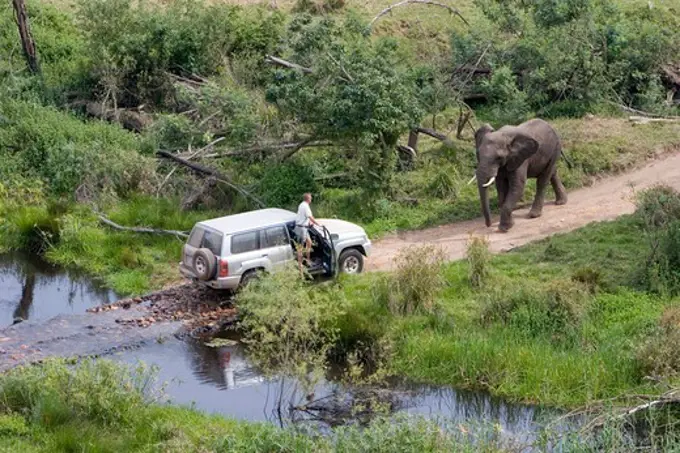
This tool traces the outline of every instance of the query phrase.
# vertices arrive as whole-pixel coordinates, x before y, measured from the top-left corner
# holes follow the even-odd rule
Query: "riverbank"
[[[598,447],[606,451],[613,451],[633,440],[623,431],[606,426],[601,436],[547,431],[541,439],[530,445],[509,444],[502,441],[497,429],[491,426],[487,428],[461,423],[453,426],[417,418],[403,418],[395,420],[376,420],[364,427],[352,426],[335,428],[329,436],[292,428],[280,429],[271,424],[242,422],[217,416],[210,416],[190,409],[158,404],[157,395],[150,391],[153,374],[143,366],[132,370],[106,361],[84,362],[74,367],[52,361],[41,366],[21,369],[0,376],[0,451],[45,452],[66,451],[137,452],[141,451],[190,452],[274,451],[279,452],[331,452],[398,451],[407,452],[474,451],[493,452],[525,450],[546,451],[557,445],[565,452],[587,449],[597,442]],[[676,436],[655,437],[654,429],[649,437],[653,448],[678,448]]]

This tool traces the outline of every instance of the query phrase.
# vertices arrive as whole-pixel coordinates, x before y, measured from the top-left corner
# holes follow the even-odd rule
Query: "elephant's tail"
[[[569,170],[573,169],[574,165],[570,158],[568,157],[564,151],[565,150],[561,150],[561,154],[567,164],[567,166]]]

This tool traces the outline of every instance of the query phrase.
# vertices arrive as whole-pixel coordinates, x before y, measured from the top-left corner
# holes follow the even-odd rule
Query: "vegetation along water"
[[[456,2],[325,0],[221,1],[204,0],[15,0],[0,7],[0,251],[25,253],[88,275],[117,294],[136,296],[180,283],[177,267],[183,240],[173,233],[140,233],[125,229],[138,227],[186,233],[197,221],[266,206],[294,209],[303,192],[313,192],[315,217],[339,217],[362,225],[373,240],[391,233],[480,217],[477,186],[467,183],[476,171],[474,131],[487,122],[495,128],[540,116],[556,129],[569,162],[560,159],[559,173],[567,190],[588,185],[602,175],[625,172],[649,159],[680,151],[680,5],[674,0],[464,0]],[[485,391],[511,401],[548,406],[586,418],[580,432],[565,433],[550,426],[530,443],[537,450],[592,451],[677,450],[680,358],[680,194],[663,184],[637,195],[635,214],[554,237],[493,257],[483,237],[470,237],[465,261],[447,263],[435,244],[401,250],[391,271],[309,284],[288,271],[260,279],[235,298],[249,359],[265,377],[292,376],[305,391],[327,378],[329,364],[343,364],[336,379],[351,388],[381,388],[396,377],[419,383]],[[0,451],[502,451],[517,448],[504,438],[427,420],[382,418],[379,398],[367,402],[376,416],[363,426],[343,426],[328,433],[233,420],[159,402],[150,369],[131,369],[107,360],[52,360],[0,374]],[[32,297],[36,273],[17,267]],[[13,360],[3,347],[5,333],[0,332],[0,361]],[[36,324],[53,311],[24,316]],[[525,198],[531,201],[535,185],[530,182]]]

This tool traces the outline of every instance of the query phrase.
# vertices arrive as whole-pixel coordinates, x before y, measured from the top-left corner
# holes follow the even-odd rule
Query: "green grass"
[[[557,236],[493,258],[491,262],[491,281],[486,289],[476,290],[470,286],[466,262],[451,263],[443,269],[449,286],[439,295],[438,308],[431,316],[394,317],[377,302],[373,294],[375,275],[343,280],[345,294],[350,302],[348,313],[339,322],[343,344],[352,344],[353,339],[367,340],[388,336],[394,343],[395,352],[390,367],[395,374],[421,382],[475,389],[485,389],[509,399],[558,406],[571,407],[631,393],[661,393],[665,388],[645,379],[635,358],[639,347],[653,335],[664,308],[673,304],[672,300],[644,293],[635,283],[648,249],[639,222],[635,216],[627,216],[617,221],[595,224],[571,233]],[[577,283],[570,280],[574,275],[591,276],[597,291],[578,304],[583,308],[567,318],[559,311],[573,294],[566,292]],[[490,310],[506,310],[507,320],[483,321],[490,299],[502,304],[491,306]],[[548,312],[541,311],[551,287],[562,301]],[[506,302],[513,296],[520,306],[514,308]]]
[[[401,451],[408,452],[476,451],[462,435],[443,434],[436,425],[422,421],[405,422],[377,421],[365,429],[347,428],[337,430],[332,438],[308,436],[291,429],[278,429],[271,424],[242,422],[204,414],[185,408],[156,405],[149,395],[149,385],[153,380],[153,374],[145,367],[132,368],[104,360],[86,361],[73,367],[58,361],[49,361],[43,365],[17,369],[0,376],[0,451],[45,452],[71,452],[76,451],[99,452],[325,452]],[[481,447],[486,451],[497,451],[493,442]]]

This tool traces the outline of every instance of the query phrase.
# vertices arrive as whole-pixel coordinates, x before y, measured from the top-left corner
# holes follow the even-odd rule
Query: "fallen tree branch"
[[[457,16],[468,26],[470,26],[469,22],[463,17],[459,10],[446,4],[435,1],[429,0],[405,0],[391,5],[383,10],[376,16],[375,16],[368,26],[372,29],[375,22],[379,20],[382,17],[392,12],[395,8],[412,4],[421,4],[425,5],[434,6],[446,9],[452,14]]]
[[[299,70],[305,73],[312,73],[312,69],[305,67],[271,55],[266,55],[264,60],[268,63],[273,64],[279,66],[286,67],[286,68]]]
[[[120,225],[114,222],[102,215],[98,213],[98,218],[100,222],[108,226],[117,230],[137,233],[156,234],[161,234],[177,236],[184,238],[188,238],[189,235],[185,232],[174,230],[155,229],[143,227],[129,227]]]
[[[160,150],[155,153],[161,157],[167,158],[187,167],[200,174],[212,176],[217,181],[230,187],[247,198],[255,202],[259,207],[264,208],[265,205],[259,198],[247,191],[242,187],[231,181],[228,177],[213,169],[203,166],[199,164],[190,162],[174,154],[167,151]]]
[[[293,149],[299,146],[302,142],[290,142],[288,143],[279,143],[267,144],[259,146],[255,146],[238,150],[207,154],[200,156],[203,158],[215,158],[234,157],[252,153],[273,152],[283,150]],[[334,146],[333,143],[326,141],[316,141],[307,143],[304,147],[315,147]]]
[[[609,101],[610,104],[615,106],[621,109],[622,111],[636,115],[648,118],[671,119],[676,120],[680,120],[680,116],[665,116],[651,113],[635,109],[622,104]]]
[[[654,117],[654,118],[639,116],[630,116],[629,121],[635,124],[661,123],[680,123],[680,117]]]
[[[433,129],[427,128],[419,127],[415,129],[416,132],[424,134],[443,142],[447,145],[451,145],[451,141],[446,135],[439,132]]]
[[[311,137],[299,143],[294,147],[285,153],[280,157],[280,161],[283,162],[288,159],[292,157],[294,155],[299,151],[305,147],[315,139]]]

